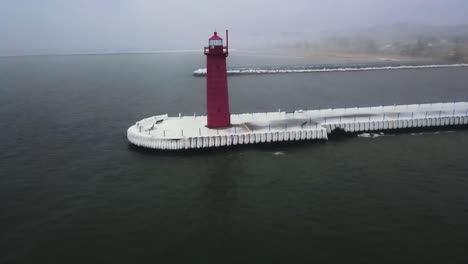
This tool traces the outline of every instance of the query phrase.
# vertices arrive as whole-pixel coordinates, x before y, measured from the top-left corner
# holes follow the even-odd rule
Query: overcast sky
[[[197,49],[204,45],[214,29],[222,31],[226,28],[230,28],[231,46],[235,46],[235,42],[274,38],[286,32],[306,32],[311,34],[326,30],[406,22],[436,24],[468,24],[468,0],[281,0],[238,0],[234,1],[196,0],[0,0],[0,55],[129,51],[172,49]]]

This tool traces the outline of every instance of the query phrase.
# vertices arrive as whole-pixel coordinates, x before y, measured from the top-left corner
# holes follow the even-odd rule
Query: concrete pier
[[[373,107],[328,109],[286,112],[282,111],[261,113],[241,114],[231,114],[231,127],[220,129],[210,129],[206,127],[206,116],[186,116],[170,117],[166,115],[155,116],[141,120],[127,130],[127,137],[132,144],[142,147],[165,150],[172,150],[193,149],[263,143],[287,141],[312,140],[328,140],[328,135],[338,128],[350,133],[366,132],[413,128],[434,127],[464,125],[468,125],[468,102],[457,102],[455,103],[444,103],[384,106]]]

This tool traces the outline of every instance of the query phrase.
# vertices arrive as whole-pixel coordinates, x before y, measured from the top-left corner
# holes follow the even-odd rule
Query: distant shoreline
[[[282,58],[299,60],[297,64],[330,64],[334,63],[339,64],[364,63],[417,63],[440,64],[449,64],[448,62],[440,59],[427,57],[412,57],[388,54],[363,54],[355,53],[333,52],[329,51],[323,52],[309,52],[305,53],[301,51],[293,50],[264,49],[260,50],[255,49],[247,50],[241,50],[232,49],[231,52],[236,56],[246,56],[272,58]],[[179,50],[165,50],[143,51],[115,52],[72,53],[68,54],[36,54],[14,55],[0,55],[0,58],[15,58],[38,57],[71,56],[100,56],[123,55],[165,54],[182,53],[200,53],[201,57],[203,54],[203,50],[195,49],[183,49]]]
[[[141,54],[154,54],[177,53],[192,53],[201,52],[199,53],[203,54],[203,50],[201,49],[182,49],[180,50],[165,50],[143,51],[139,51],[117,52],[99,52],[77,53],[65,53],[61,54],[61,53],[56,54],[52,53],[38,54],[32,54],[10,55],[0,55],[0,58],[23,57],[34,57],[57,56],[82,56],[105,55],[127,55],[136,54],[134,55]]]

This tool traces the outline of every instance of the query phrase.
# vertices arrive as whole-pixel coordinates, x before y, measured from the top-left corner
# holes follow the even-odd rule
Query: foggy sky
[[[464,0],[284,0],[233,0],[229,1],[211,0],[69,0],[0,0],[0,55],[53,54],[96,52],[113,52],[186,49],[201,49],[215,29],[222,32],[227,28],[230,29],[230,43],[232,47],[255,42],[262,42],[300,32],[311,36],[322,31],[346,28],[407,22],[437,25],[458,24],[468,24],[468,1]]]

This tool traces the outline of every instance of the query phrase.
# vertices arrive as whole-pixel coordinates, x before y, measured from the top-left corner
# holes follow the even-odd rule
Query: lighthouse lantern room
[[[229,101],[227,77],[226,57],[228,56],[228,32],[226,29],[226,46],[223,46],[223,39],[217,35],[217,31],[209,40],[209,46],[204,48],[204,53],[207,57],[206,91],[206,96],[207,100],[206,104],[207,110],[207,127],[212,128],[221,128],[230,126],[230,120]]]

